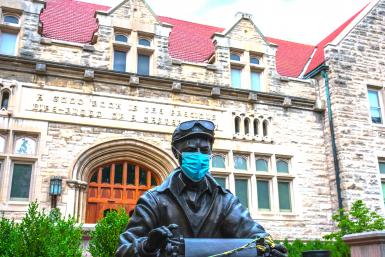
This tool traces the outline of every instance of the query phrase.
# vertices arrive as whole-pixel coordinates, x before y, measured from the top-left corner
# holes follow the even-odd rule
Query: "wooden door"
[[[123,161],[119,161],[100,166],[93,170],[88,186],[86,217],[86,223],[96,223],[96,221],[105,216],[108,211],[115,210],[121,207],[125,209],[127,213],[133,209],[139,197],[145,192],[160,183],[159,178],[150,170],[131,162]]]

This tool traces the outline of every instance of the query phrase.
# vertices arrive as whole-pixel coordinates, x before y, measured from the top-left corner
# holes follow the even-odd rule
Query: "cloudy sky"
[[[194,0],[190,1],[184,0],[147,0],[147,2],[156,14],[194,22],[226,28],[232,25],[236,13],[240,11],[252,14],[255,24],[262,32],[266,36],[298,42],[310,44],[316,44],[340,25],[352,16],[368,3],[371,0]],[[123,0],[81,0],[83,1],[96,3],[104,5],[114,6]]]

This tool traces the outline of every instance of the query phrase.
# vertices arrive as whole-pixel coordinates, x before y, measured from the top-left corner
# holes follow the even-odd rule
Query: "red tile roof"
[[[291,77],[297,77],[300,75],[314,50],[314,46],[297,43],[268,37],[266,38],[269,42],[279,45],[276,54],[276,62],[277,72],[281,75]]]
[[[211,36],[216,32],[221,32],[225,30],[222,28],[199,24],[167,17],[159,16],[160,21],[168,23],[174,25],[169,39],[169,50],[171,57],[182,60],[192,62],[203,62],[207,60],[212,55],[214,51],[214,47],[212,43]]]
[[[48,38],[79,43],[88,43],[91,41],[93,33],[98,29],[98,25],[94,16],[96,10],[101,10],[105,11],[111,8],[110,7],[72,0],[48,0],[46,6],[41,15],[40,19],[43,24],[43,30],[42,35]]]
[[[73,0],[48,0],[47,4],[40,17],[43,27],[42,35],[49,38],[79,43],[90,43],[94,32],[98,29],[98,24],[94,16],[96,10],[106,11],[111,8],[107,6],[99,5]],[[169,53],[171,57],[185,61],[192,62],[203,62],[207,61],[214,51],[214,47],[212,43],[211,36],[216,32],[224,32],[223,28],[215,27],[176,19],[167,17],[159,16],[160,21],[172,24],[173,26],[169,41]],[[277,71],[280,75],[294,77],[299,77],[314,50],[313,46],[272,38],[267,38],[267,40],[278,45],[276,60]],[[361,10],[318,44],[315,54],[312,59],[308,68],[307,73],[314,69],[324,62],[324,53],[323,48],[341,33],[362,10]]]
[[[307,69],[305,74],[307,74],[316,68],[323,63],[324,63],[325,59],[324,54],[324,48],[338,36],[354,19],[367,7],[367,5],[364,7],[358,12],[350,18],[334,31],[330,34],[324,39],[316,46],[316,51]]]

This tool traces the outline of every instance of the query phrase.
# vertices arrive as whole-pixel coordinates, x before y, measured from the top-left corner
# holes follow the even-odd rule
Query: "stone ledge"
[[[345,242],[347,244],[351,246],[359,245],[380,244],[385,244],[385,231],[370,231],[372,232],[367,232],[352,234],[343,236],[343,238],[342,238]]]

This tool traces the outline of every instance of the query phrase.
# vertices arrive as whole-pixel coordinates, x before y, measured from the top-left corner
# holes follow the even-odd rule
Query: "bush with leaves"
[[[98,221],[96,225],[95,230],[90,233],[91,238],[89,244],[89,251],[93,257],[109,257],[114,256],[116,249],[117,249],[119,236],[124,230],[129,220],[129,216],[126,214],[125,210],[121,208],[117,211],[112,211],[107,214],[106,217]]]
[[[5,248],[0,242],[0,256],[5,257],[25,256],[34,257],[80,257],[82,254],[82,233],[81,226],[76,224],[74,219],[70,218],[67,219],[63,217],[58,209],[53,209],[48,214],[43,210],[39,210],[38,203],[34,202],[29,205],[27,213],[20,224],[16,224],[12,221],[2,218],[0,228],[1,242],[3,242],[3,237],[5,238],[4,242]],[[9,233],[8,236],[3,233]]]
[[[302,257],[301,253],[304,251],[315,250],[327,250],[331,251],[331,257],[350,257],[350,249],[344,242],[342,239],[343,235],[370,231],[385,230],[385,219],[367,207],[362,200],[354,202],[349,212],[342,209],[337,213],[333,215],[332,219],[337,223],[339,230],[324,236],[325,241],[316,240],[304,242],[304,241],[298,239],[292,242],[285,240],[284,244],[287,248],[290,257]]]
[[[362,200],[358,200],[354,202],[350,211],[346,213],[343,209],[337,214],[333,215],[333,220],[336,222],[339,229],[338,231],[325,236],[324,239],[335,240],[342,239],[343,236],[349,234],[365,232],[370,231],[385,230],[385,219],[373,211],[370,211],[368,207],[364,203]]]
[[[16,253],[18,236],[17,229],[17,224],[12,220],[7,219],[3,217],[1,217],[0,222],[0,256],[14,256],[15,251]]]

